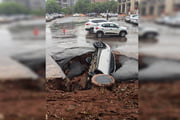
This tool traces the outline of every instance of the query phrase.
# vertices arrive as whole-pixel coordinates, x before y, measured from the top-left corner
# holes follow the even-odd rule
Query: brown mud
[[[179,120],[180,118],[180,91],[179,93],[180,85],[180,81],[178,80],[179,81],[167,82],[154,82],[142,83],[140,84],[139,93],[139,100],[140,116],[140,120]]]
[[[22,80],[23,81],[19,80],[18,81],[14,81],[2,82],[0,84],[0,114],[1,120],[44,120],[45,116],[45,101],[46,93],[40,89],[39,88],[38,83],[39,85],[38,81]]]

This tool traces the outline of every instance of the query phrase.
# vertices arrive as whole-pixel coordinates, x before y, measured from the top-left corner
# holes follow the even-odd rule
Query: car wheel
[[[147,33],[146,36],[146,38],[151,39],[155,38],[157,36],[153,33]]]
[[[93,33],[93,29],[92,27],[89,31],[89,33]]]
[[[105,48],[107,46],[102,42],[96,42],[92,45],[96,48]]]
[[[103,32],[97,32],[96,37],[98,38],[102,38],[103,36]]]
[[[126,36],[126,32],[124,31],[120,32],[119,34],[121,37],[125,37]]]

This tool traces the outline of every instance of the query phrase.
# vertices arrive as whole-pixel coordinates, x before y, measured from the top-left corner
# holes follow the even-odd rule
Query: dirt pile
[[[122,120],[126,119],[131,120],[138,120],[138,79],[133,79],[126,81],[119,81],[109,87],[98,87],[91,84],[87,88],[87,82],[89,65],[86,61],[86,58],[91,56],[92,53],[88,53],[73,58],[68,61],[64,62],[63,67],[61,61],[61,67],[67,77],[66,79],[57,79],[49,80],[46,84],[46,89],[48,94],[46,99],[47,103],[47,108],[46,119],[51,120],[109,120]],[[123,65],[119,62],[119,57],[123,57],[118,54],[116,58],[117,63],[117,69]]]
[[[180,116],[180,95],[179,91],[180,87],[180,81],[175,81],[171,82],[152,82],[144,83],[140,84],[139,93],[139,100],[140,116],[140,120],[179,120]]]
[[[47,87],[48,94],[47,97],[47,115],[48,120],[57,120],[61,119],[66,120],[115,120],[122,120],[126,119],[133,120],[137,120],[138,118],[138,82],[137,80],[132,83],[128,83],[122,82],[123,83],[118,83],[115,85],[110,89],[108,89],[100,87],[101,88],[94,87],[88,90],[76,90],[72,92],[66,92],[62,90],[51,89]],[[47,86],[53,85],[49,82]]]
[[[46,93],[40,90],[36,83],[32,82],[29,84],[30,81],[29,80],[27,81],[16,81],[10,82],[12,81],[0,83],[0,109],[0,114],[3,119],[4,120],[43,120],[45,117],[45,101]]]

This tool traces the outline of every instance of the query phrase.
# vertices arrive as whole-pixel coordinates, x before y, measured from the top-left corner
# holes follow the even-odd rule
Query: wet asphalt
[[[87,32],[84,28],[84,27],[85,22],[90,18],[86,17],[65,17],[63,18],[57,19],[46,24],[46,42],[47,50],[49,53],[51,55],[58,52],[64,50],[62,49],[66,49],[74,47],[88,47],[92,48],[93,47],[93,43],[98,41],[102,41],[106,43],[111,47],[113,51],[117,51],[125,55],[136,58],[138,57],[138,27],[131,24],[126,23],[122,20],[120,20],[117,18],[112,18],[108,20],[111,21],[118,23],[120,26],[124,26],[128,28],[128,34],[126,38],[117,37],[113,37],[107,36],[103,38],[97,39],[94,34],[91,34]],[[66,34],[64,35],[62,31],[63,28],[67,29],[66,30]]]

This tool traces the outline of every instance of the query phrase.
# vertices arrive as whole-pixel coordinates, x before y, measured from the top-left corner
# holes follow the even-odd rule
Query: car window
[[[97,20],[98,24],[100,22],[106,22],[106,20]]]
[[[106,20],[92,20],[93,24],[94,23],[106,22]]]
[[[102,27],[109,27],[109,24],[102,24]]]
[[[90,22],[97,23],[97,21],[95,20],[93,20]]]
[[[114,24],[111,24],[108,26],[112,27],[117,28],[118,26]]]

